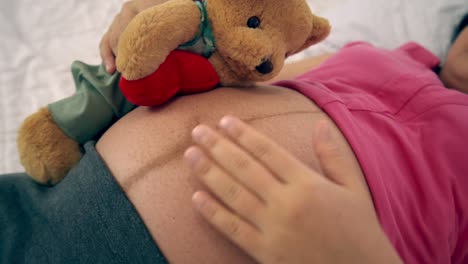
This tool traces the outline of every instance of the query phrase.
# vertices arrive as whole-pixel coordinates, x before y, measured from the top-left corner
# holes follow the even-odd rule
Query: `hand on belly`
[[[214,125],[223,115],[234,114],[274,140],[310,167],[317,166],[312,147],[314,142],[312,131],[319,119],[329,119],[313,102],[296,92],[285,88],[263,87],[241,89],[225,88],[202,94],[178,98],[171,103],[159,108],[139,108],[122,119],[103,136],[97,144],[97,148],[107,165],[134,205],[157,243],[170,262],[177,263],[248,263],[252,260],[206,224],[192,208],[191,197],[195,190],[201,188],[200,184],[191,176],[182,159],[184,151],[191,145],[190,132],[199,123]],[[363,178],[356,180],[366,183]],[[346,141],[341,135],[340,140]]]

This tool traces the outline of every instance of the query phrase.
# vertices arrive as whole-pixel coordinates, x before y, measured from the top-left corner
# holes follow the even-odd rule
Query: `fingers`
[[[251,192],[228,175],[218,166],[205,156],[198,147],[190,147],[185,153],[185,157],[196,175],[203,184],[222,202],[229,207],[232,211],[248,221],[258,228],[258,223],[261,222],[261,216],[266,206],[253,194]]]
[[[116,70],[114,53],[113,52],[110,44],[110,40],[109,33],[106,33],[101,41],[100,46],[100,55],[104,65],[105,65],[106,69],[106,70],[109,74],[113,74]]]
[[[122,33],[133,17],[137,15],[141,8],[143,7],[144,3],[132,1],[127,1],[129,2],[124,3],[120,12],[116,15],[109,28],[107,32],[103,37],[100,43],[100,53],[102,61],[106,68],[106,70],[109,74],[113,74],[117,70],[116,67],[115,57],[117,56],[118,42]]]
[[[309,174],[310,169],[288,152],[274,142],[245,124],[237,118],[230,116],[226,116],[221,120],[220,125],[232,139],[236,143],[258,160],[278,178],[282,181],[286,183],[293,181],[298,177],[302,177]]]
[[[231,176],[244,186],[251,192],[265,202],[270,200],[272,193],[281,183],[266,169],[252,157],[229,140],[207,126],[201,125],[193,129],[193,136],[194,140],[204,151],[208,155],[222,168]]]
[[[196,208],[207,221],[230,240],[244,250],[248,254],[258,259],[259,249],[262,233],[246,222],[232,213],[208,194],[203,192],[198,192],[193,195],[192,200]]]
[[[350,177],[350,175],[361,174],[361,171],[353,157],[354,157],[351,151],[343,141],[340,141],[336,132],[332,130],[331,123],[328,121],[323,120],[318,123],[315,130],[316,138],[314,147],[316,152],[324,175],[329,179],[338,184],[350,187],[357,186],[365,186],[365,183],[355,180],[365,177]]]

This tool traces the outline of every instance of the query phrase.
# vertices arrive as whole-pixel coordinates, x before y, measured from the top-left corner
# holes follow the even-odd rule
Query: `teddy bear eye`
[[[254,16],[252,17],[250,17],[247,23],[247,25],[249,28],[253,28],[254,29],[259,27],[261,23],[261,21],[258,17]]]

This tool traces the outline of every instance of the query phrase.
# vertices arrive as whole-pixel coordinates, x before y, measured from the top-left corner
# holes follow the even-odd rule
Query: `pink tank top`
[[[468,263],[468,95],[444,87],[438,77],[431,69],[438,65],[439,59],[416,43],[409,43],[394,51],[379,49],[367,43],[357,42],[348,45],[318,68],[290,81],[282,81],[277,84],[299,91],[320,106],[336,123],[346,137],[359,161],[370,188],[381,225],[405,263]]]

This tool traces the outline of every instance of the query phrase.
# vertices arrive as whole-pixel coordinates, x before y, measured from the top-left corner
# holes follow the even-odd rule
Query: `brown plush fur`
[[[20,160],[25,168],[27,173],[33,177],[37,182],[45,184],[54,184],[60,181],[68,172],[80,159],[82,155],[78,143],[66,136],[56,124],[47,108],[43,108],[26,119],[20,129],[17,141],[20,155]]]
[[[221,85],[250,85],[256,82],[269,80],[278,74],[283,67],[285,58],[302,50],[322,40],[329,34],[330,26],[327,20],[313,15],[305,0],[240,0],[236,1],[224,0],[207,0],[208,13],[216,43],[217,49],[210,59],[220,78]],[[117,60],[117,67],[127,79],[132,80],[143,78],[154,72],[165,59],[169,53],[180,45],[192,39],[197,34],[199,23],[199,13],[196,6],[192,0],[173,0],[166,3],[149,9],[139,14],[129,25],[122,35],[119,44],[119,54]],[[255,68],[268,58],[273,63],[274,69],[270,74],[261,74]],[[260,17],[261,25],[258,29],[247,28],[247,21],[254,16]]]
[[[279,73],[287,56],[294,54],[322,40],[329,34],[330,26],[327,20],[313,15],[305,0],[207,0],[207,9],[216,43],[217,50],[209,59],[219,75],[221,86],[236,85],[247,86],[259,81],[265,81],[271,79]],[[171,0],[165,3],[145,10],[133,19],[120,37],[116,66],[127,80],[136,80],[147,76],[156,70],[172,50],[194,38],[199,29],[200,13],[193,0]],[[61,180],[71,168],[77,163],[81,156],[79,145],[64,134],[54,122],[48,110],[43,109],[26,120],[19,131],[18,144],[21,161],[29,174],[39,182],[53,184]],[[255,68],[268,59],[273,65],[273,72],[263,74]],[[253,29],[247,26],[248,19],[255,16],[261,19],[260,28]]]
[[[147,9],[134,18],[121,36],[119,43],[118,55],[116,63],[119,70],[127,80],[135,80],[149,75],[157,69],[164,61],[171,51],[175,49],[180,45],[189,41],[194,37],[198,30],[200,13],[197,7],[192,0],[172,0],[160,5]]]
[[[208,11],[217,45],[217,50],[210,60],[217,70],[222,85],[249,85],[255,82],[266,81],[276,76],[283,67],[285,58],[298,52],[322,40],[329,34],[330,28],[328,21],[312,14],[305,0],[290,0],[286,1],[274,0],[240,0],[233,2],[229,0],[208,0]],[[274,66],[273,72],[263,75],[256,71],[256,67],[265,59],[270,59]],[[253,16],[261,18],[261,26],[257,30],[246,27],[248,19]]]

